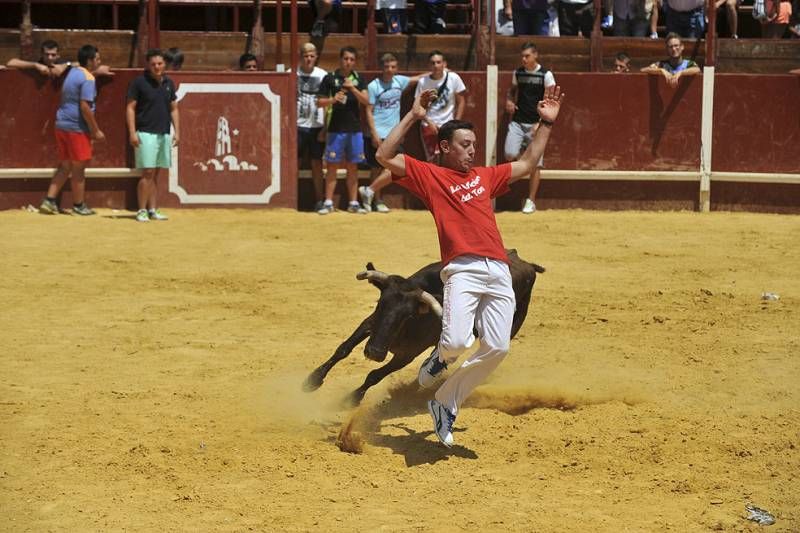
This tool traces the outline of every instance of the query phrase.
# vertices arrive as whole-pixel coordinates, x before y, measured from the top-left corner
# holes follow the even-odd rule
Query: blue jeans
[[[512,14],[514,30],[514,35],[526,35],[547,36],[549,33],[549,17],[546,8],[542,10],[517,8],[513,10]]]

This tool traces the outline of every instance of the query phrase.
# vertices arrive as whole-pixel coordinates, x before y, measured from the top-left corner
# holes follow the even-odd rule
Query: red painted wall
[[[264,189],[271,157],[262,155],[259,161],[260,182],[252,177],[256,173],[200,173],[191,167],[193,159],[204,161],[214,157],[214,130],[218,116],[223,115],[233,122],[247,124],[241,133],[250,135],[250,143],[242,143],[239,159],[252,161],[268,150],[270,139],[269,105],[261,95],[216,93],[211,95],[188,94],[179,104],[182,121],[182,142],[179,148],[180,180],[192,179],[180,184],[191,193],[202,194],[225,193],[229,186],[240,194],[255,194]],[[55,112],[58,106],[60,84],[26,71],[5,70],[0,75],[0,125],[0,168],[37,168],[58,166],[54,137]],[[170,74],[180,89],[181,83],[269,84],[271,91],[281,96],[279,130],[282,134],[280,160],[281,190],[270,198],[269,207],[297,207],[297,179],[294,80],[290,74],[268,73],[219,73],[179,72]],[[141,70],[117,69],[114,78],[99,78],[96,114],[98,123],[106,136],[106,142],[95,144],[92,168],[133,167],[133,154],[128,144],[125,114],[127,86]],[[89,181],[89,201],[100,206],[131,207],[136,199],[125,198],[121,206],[118,196],[102,195],[93,179]],[[38,179],[26,185],[16,180],[3,179],[0,183],[3,192],[37,190],[35,183],[41,183],[39,190],[44,192],[48,180]],[[182,204],[177,196],[167,192],[167,178],[160,180],[160,204],[174,207]],[[0,208],[18,207],[21,201],[3,193]],[[130,185],[112,187],[121,190],[131,189]],[[237,138],[232,136],[232,144],[236,146]],[[36,202],[36,198],[23,201]]]

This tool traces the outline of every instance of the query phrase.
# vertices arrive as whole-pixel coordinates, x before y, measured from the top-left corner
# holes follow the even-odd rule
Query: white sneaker
[[[428,402],[428,409],[434,424],[434,432],[440,441],[447,447],[452,447],[454,440],[452,434],[452,428],[456,417],[449,412],[441,403],[434,399]]]
[[[390,209],[382,200],[378,200],[375,204],[375,210],[379,213],[389,213]]]
[[[141,209],[137,211],[136,220],[139,222],[149,222],[150,220],[148,212],[146,209]]]
[[[439,360],[439,351],[437,346],[425,360],[421,366],[418,373],[418,382],[421,387],[426,388],[430,388],[441,378],[443,373],[447,368],[447,364]]]
[[[322,207],[321,208],[317,210],[317,213],[321,215],[326,215],[331,213],[335,210],[333,205],[332,203],[330,204],[324,203]]]
[[[148,215],[150,220],[163,221],[169,220],[169,217],[165,214],[159,209],[148,210]]]
[[[522,209],[522,213],[527,214],[531,214],[535,212],[536,210],[536,206],[534,202],[529,198],[527,198]]]
[[[372,211],[372,205],[375,193],[367,186],[360,186],[358,189],[359,194],[362,204],[363,208],[368,212]]]

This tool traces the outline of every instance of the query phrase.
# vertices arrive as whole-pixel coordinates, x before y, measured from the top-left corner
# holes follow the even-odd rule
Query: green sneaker
[[[39,207],[39,212],[43,214],[54,215],[59,214],[59,208],[57,204],[45,198],[42,202]]]
[[[165,214],[159,209],[148,210],[148,215],[150,220],[163,221],[169,220],[169,217]]]
[[[94,215],[97,213],[89,207],[85,203],[78,206],[78,205],[73,206],[72,213],[77,215],[86,216]]]
[[[149,222],[150,218],[147,210],[145,209],[141,209],[137,212],[136,219],[139,222]]]

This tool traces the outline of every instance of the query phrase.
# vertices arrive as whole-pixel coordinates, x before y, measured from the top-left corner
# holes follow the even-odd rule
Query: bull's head
[[[372,263],[367,263],[367,270],[359,273],[356,277],[360,280],[367,280],[380,290],[380,296],[374,313],[371,335],[367,342],[364,353],[367,358],[379,361],[385,359],[390,346],[408,320],[423,314],[434,313],[440,320],[442,315],[442,307],[433,295],[415,286],[402,276],[392,275],[376,270]]]

